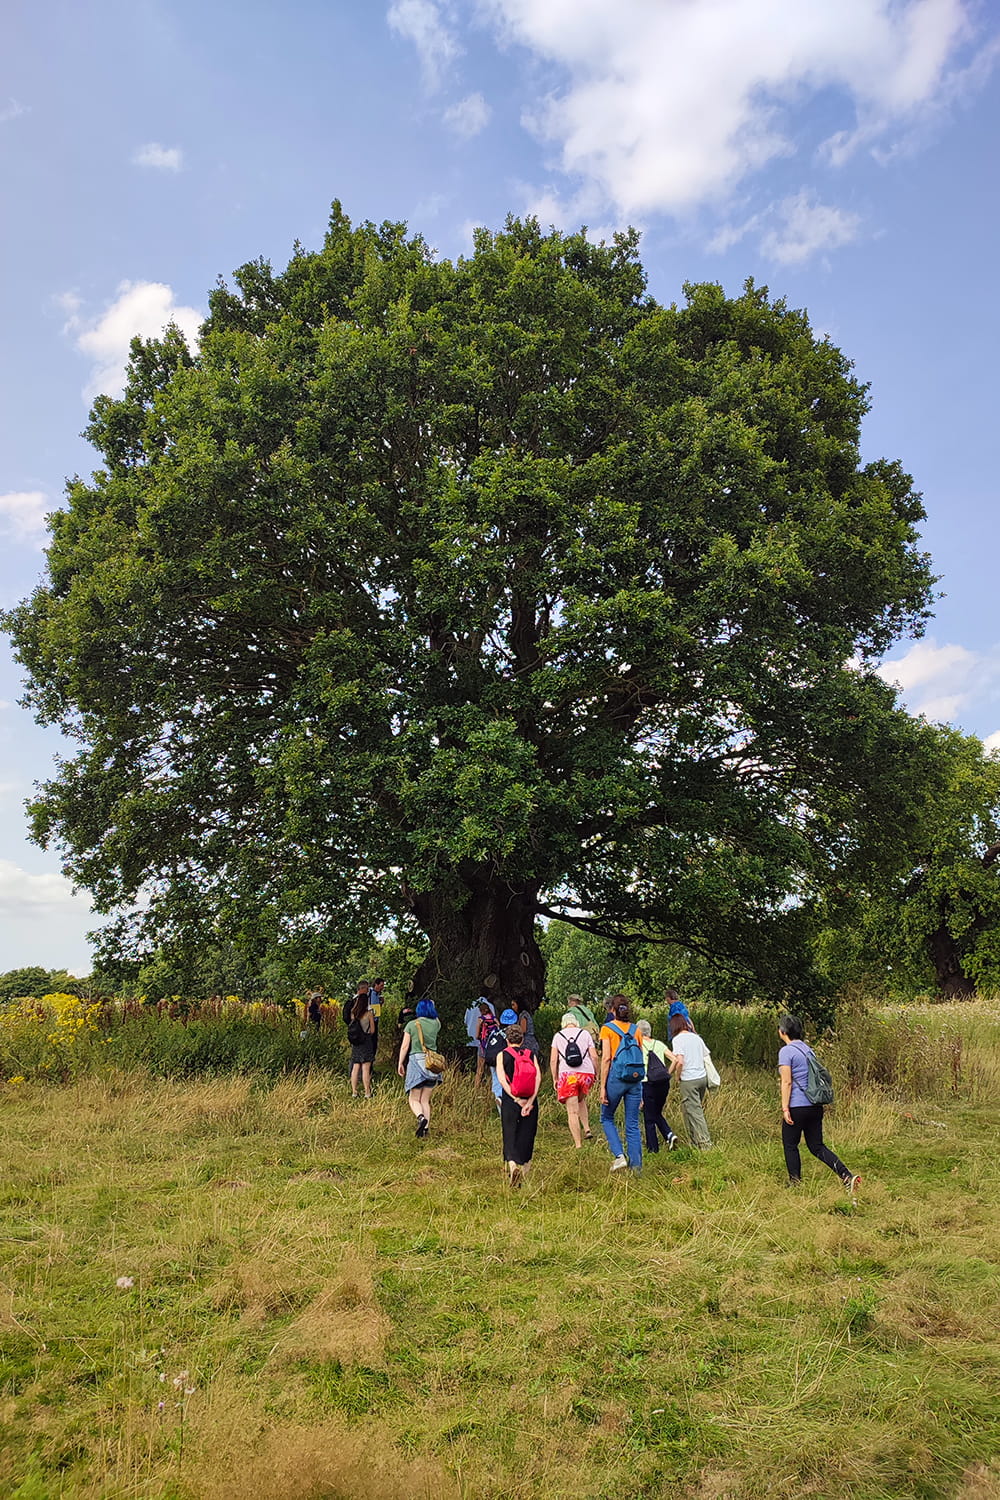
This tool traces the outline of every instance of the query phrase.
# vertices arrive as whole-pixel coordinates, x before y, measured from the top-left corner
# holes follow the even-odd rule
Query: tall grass
[[[1000,1290],[994,1109],[948,1089],[934,1102],[861,1081],[845,1086],[828,1126],[833,1145],[865,1179],[860,1207],[851,1209],[833,1175],[807,1157],[802,1191],[783,1188],[772,1053],[767,1072],[732,1060],[709,1107],[715,1152],[660,1154],[636,1181],[611,1178],[603,1142],[573,1151],[561,1109],[545,1091],[534,1171],[520,1195],[505,1186],[496,1113],[487,1094],[450,1069],[436,1095],[430,1139],[420,1143],[387,1061],[373,1102],[349,1100],[343,1071],[163,1079],[105,1064],[60,1086],[31,1082],[6,1088],[0,1156],[0,1408],[5,1426],[0,1494],[34,1500],[308,1500],[416,1496],[436,1500],[657,1500],[664,1496],[789,1500],[799,1496],[984,1500],[999,1479],[993,1457],[1000,1449]],[[988,1028],[944,1018],[963,1038],[963,1078],[1000,1060],[1000,1038]]]

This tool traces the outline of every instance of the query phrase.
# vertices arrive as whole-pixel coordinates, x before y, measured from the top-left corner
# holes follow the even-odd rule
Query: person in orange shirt
[[[613,1158],[611,1171],[618,1171],[627,1167],[637,1174],[642,1169],[642,1141],[639,1123],[644,1070],[641,1048],[637,1040],[629,1003],[625,996],[617,994],[608,1003],[608,1013],[600,1032],[601,1054],[601,1123]],[[633,1047],[638,1051],[640,1062],[638,1079],[624,1080],[615,1062],[622,1044],[626,1044],[626,1053],[631,1053]],[[626,1150],[625,1154],[615,1120],[616,1109],[624,1101]]]

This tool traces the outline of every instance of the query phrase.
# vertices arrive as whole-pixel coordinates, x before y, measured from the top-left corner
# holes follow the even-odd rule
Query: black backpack
[[[567,1038],[562,1056],[568,1070],[576,1070],[582,1066],[584,1059],[584,1053],[580,1045],[579,1038],[581,1033],[578,1029],[577,1035]]]
[[[497,1059],[507,1047],[507,1040],[503,1029],[498,1024],[489,1034],[483,1042],[483,1054],[486,1064],[492,1068],[496,1066]]]
[[[646,1080],[651,1083],[657,1083],[670,1079],[670,1072],[668,1067],[655,1051],[643,1048],[646,1060]]]
[[[364,1027],[359,1019],[352,1019],[349,1023],[347,1029],[347,1036],[348,1040],[352,1046],[358,1046],[363,1044],[367,1038],[367,1034]]]

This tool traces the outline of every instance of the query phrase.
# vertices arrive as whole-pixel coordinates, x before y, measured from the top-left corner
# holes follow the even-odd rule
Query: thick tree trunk
[[[449,1046],[460,1045],[465,1038],[462,1020],[466,1007],[483,993],[490,997],[498,1011],[518,1000],[534,1009],[544,995],[545,964],[534,934],[538,892],[532,888],[513,891],[506,883],[467,877],[457,896],[450,891],[418,893],[412,897],[413,910],[429,939],[429,954],[414,974],[410,988],[411,1000],[426,994],[433,999],[445,1024],[441,1039]]]
[[[942,921],[938,928],[928,938],[929,955],[934,966],[939,993],[947,1000],[968,1000],[974,998],[976,993],[975,982],[965,973],[959,948],[946,923]]]

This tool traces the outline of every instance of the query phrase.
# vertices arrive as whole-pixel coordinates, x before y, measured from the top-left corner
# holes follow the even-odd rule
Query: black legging
[[[801,1159],[799,1149],[800,1138],[804,1135],[807,1149],[845,1181],[851,1181],[852,1174],[842,1161],[823,1143],[823,1118],[824,1110],[822,1105],[812,1104],[804,1106],[791,1106],[789,1112],[794,1122],[790,1125],[782,1119],[782,1142],[789,1179],[796,1180],[801,1179]]]
[[[528,1116],[522,1115],[523,1100],[514,1099],[504,1091],[501,1097],[501,1118],[504,1160],[524,1167],[531,1162],[538,1122],[537,1098]]]
[[[664,1117],[663,1112],[669,1089],[670,1078],[644,1082],[642,1095],[646,1148],[650,1152],[659,1151],[658,1130],[665,1142],[669,1143],[672,1133]]]

